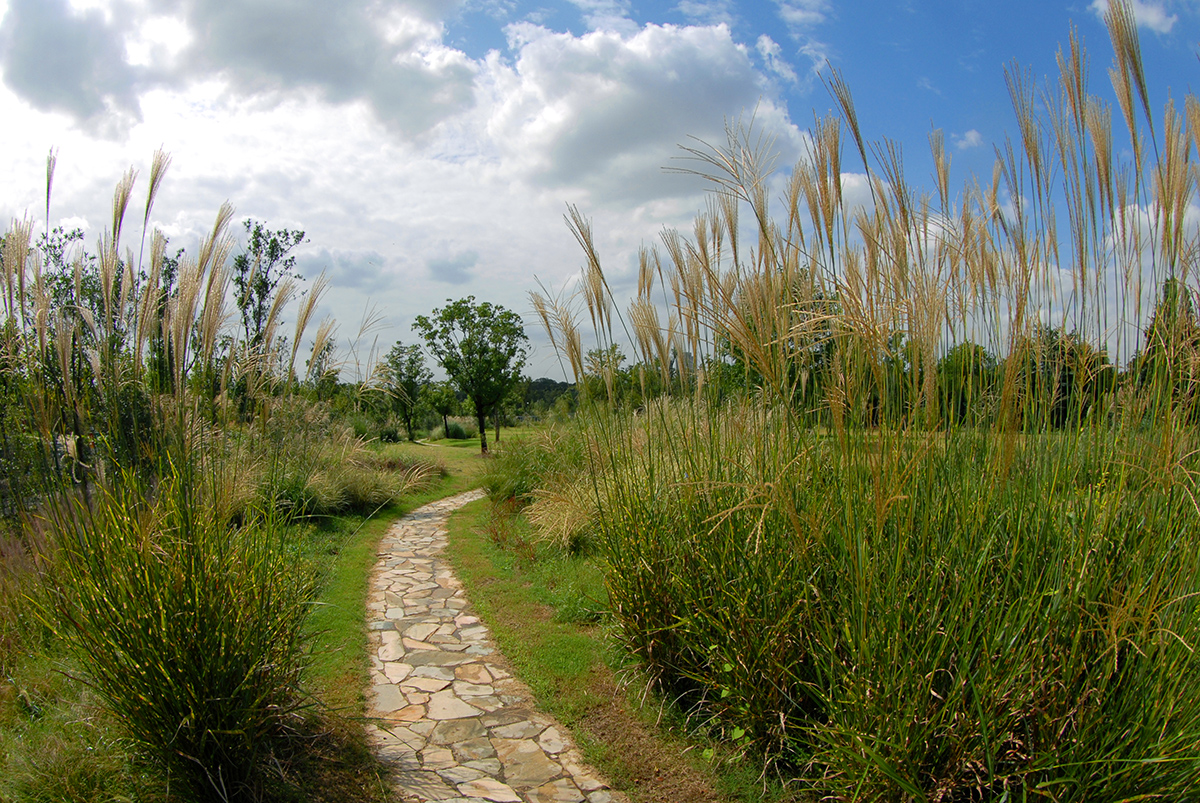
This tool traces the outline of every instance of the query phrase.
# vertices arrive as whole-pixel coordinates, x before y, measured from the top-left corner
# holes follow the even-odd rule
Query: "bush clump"
[[[72,651],[84,676],[142,755],[163,767],[176,792],[186,799],[259,800],[273,755],[295,730],[305,699],[298,684],[306,658],[305,622],[312,583],[288,561],[272,516],[259,517],[234,530],[216,518],[187,476],[165,477],[152,493],[131,477],[114,489],[95,488],[90,501],[76,495],[59,500],[48,516],[55,550],[45,583],[46,617]]]

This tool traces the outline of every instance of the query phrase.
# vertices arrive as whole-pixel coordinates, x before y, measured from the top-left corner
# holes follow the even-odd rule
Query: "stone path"
[[[534,709],[530,689],[507,672],[505,659],[496,652],[489,631],[471,611],[460,584],[441,555],[446,543],[446,521],[453,510],[484,495],[481,491],[471,491],[424,506],[395,523],[381,543],[368,602],[368,618],[373,651],[370,714],[376,722],[368,727],[381,757],[394,767],[397,787],[405,800],[507,803],[627,803],[625,796],[609,789],[583,761],[564,728]]]

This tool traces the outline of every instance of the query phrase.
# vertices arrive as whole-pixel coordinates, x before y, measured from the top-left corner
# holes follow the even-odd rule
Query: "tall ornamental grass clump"
[[[23,607],[34,598],[53,640],[28,621],[5,615],[0,623],[0,667],[17,663],[24,652],[43,651],[48,662],[67,649],[74,677],[92,687],[123,734],[173,797],[188,800],[259,800],[286,775],[288,753],[299,746],[299,712],[308,703],[298,684],[308,655],[304,634],[314,579],[294,560],[282,526],[299,515],[381,504],[420,481],[421,470],[395,472],[370,464],[355,438],[319,436],[312,420],[300,445],[286,438],[288,422],[314,412],[298,396],[293,365],[326,282],[317,280],[301,303],[293,337],[277,337],[282,314],[297,288],[287,279],[276,288],[261,337],[246,344],[228,331],[232,208],[224,204],[196,253],[168,258],[166,236],[150,228],[151,208],[170,161],[161,151],[153,159],[140,245],[123,248],[122,231],[136,177],[131,169],[114,192],[112,226],[100,236],[97,255],[64,255],[48,223],[55,154],[47,160],[46,230],[39,242],[31,220],[13,222],[0,249],[0,353],[5,429],[0,494],[5,512],[19,523],[21,548],[0,556],[0,601]],[[328,321],[317,332],[313,350],[325,354],[334,328]]]
[[[116,488],[99,490],[89,504],[80,498],[53,506],[48,520],[58,544],[44,580],[53,626],[84,669],[83,679],[116,715],[140,754],[163,768],[168,785],[191,799],[260,800],[270,761],[285,737],[298,732],[299,712],[308,702],[298,685],[307,654],[303,626],[312,587],[310,578],[298,577],[282,546],[278,522],[269,515],[235,530],[215,516],[187,475],[169,475],[151,492],[129,477]]]
[[[619,636],[655,680],[702,724],[767,758],[775,771],[826,799],[907,801],[1192,799],[1200,785],[1200,509],[1197,505],[1196,367],[1200,365],[1200,332],[1195,307],[1200,231],[1186,221],[1197,189],[1193,148],[1200,140],[1200,101],[1188,95],[1182,117],[1170,102],[1159,119],[1152,115],[1131,8],[1117,1],[1106,16],[1116,56],[1110,75],[1128,141],[1118,143],[1110,104],[1088,90],[1086,51],[1075,37],[1060,58],[1060,79],[1041,90],[1016,68],[1008,76],[1020,136],[1001,145],[990,183],[970,182],[959,199],[949,191],[949,160],[939,135],[931,136],[935,189],[922,194],[909,185],[898,148],[864,141],[847,87],[834,75],[829,83],[842,117],[816,121],[807,153],[785,178],[772,176],[768,146],[748,127],[731,127],[727,146],[688,149],[714,193],[689,234],[667,231],[661,247],[643,252],[636,300],[618,316],[585,218],[573,209],[568,221],[588,257],[581,293],[603,350],[627,330],[642,375],[668,391],[632,416],[601,390],[580,408],[599,540]],[[534,306],[579,381],[587,371],[571,301],[534,296]],[[860,159],[869,200],[849,202],[845,146]]]

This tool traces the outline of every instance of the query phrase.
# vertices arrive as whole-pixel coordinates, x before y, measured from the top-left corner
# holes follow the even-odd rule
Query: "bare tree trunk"
[[[486,435],[486,415],[477,411],[476,415],[481,442],[481,455],[488,455],[488,449]]]

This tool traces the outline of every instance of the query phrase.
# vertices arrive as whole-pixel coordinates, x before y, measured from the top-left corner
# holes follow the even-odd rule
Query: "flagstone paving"
[[[392,766],[398,790],[409,801],[466,801],[478,803],[628,803],[624,794],[610,790],[594,770],[586,766],[563,726],[534,708],[530,689],[507,671],[486,627],[472,612],[460,583],[441,554],[446,544],[446,523],[451,511],[484,495],[478,489],[426,505],[396,522],[381,542],[368,603],[368,619],[373,653],[369,713],[375,722],[368,727],[379,755]]]

